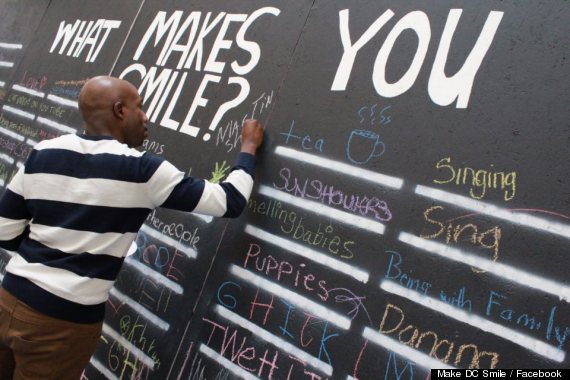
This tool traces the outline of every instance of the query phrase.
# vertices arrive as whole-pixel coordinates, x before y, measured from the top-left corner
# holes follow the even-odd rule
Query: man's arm
[[[24,198],[23,186],[24,166],[17,173],[6,189],[0,200],[0,247],[5,249],[14,251],[17,250],[21,242],[29,234],[29,222],[31,217]]]
[[[173,175],[169,182],[175,181],[176,185],[171,189],[165,201],[159,205],[162,207],[222,217],[236,217],[240,215],[247,203],[253,187],[253,180],[256,161],[254,155],[263,141],[263,128],[257,120],[248,120],[244,122],[241,136],[242,138],[240,152],[231,171],[226,180],[219,184],[213,184],[206,180],[190,177],[177,178]],[[169,178],[168,174],[164,175],[160,172],[168,173],[169,164],[165,162],[157,170],[157,177]]]

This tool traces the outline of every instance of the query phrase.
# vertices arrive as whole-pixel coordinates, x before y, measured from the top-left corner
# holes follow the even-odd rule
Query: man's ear
[[[122,119],[124,118],[124,113],[123,106],[122,102],[118,101],[113,104],[113,110],[114,114],[117,118]]]

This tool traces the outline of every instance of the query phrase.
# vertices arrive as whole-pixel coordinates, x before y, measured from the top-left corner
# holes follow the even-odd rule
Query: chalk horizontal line
[[[73,100],[65,98],[63,98],[60,96],[50,94],[46,97],[50,100],[55,103],[61,104],[61,105],[75,108],[79,108],[79,105],[77,104],[77,100]]]
[[[224,357],[206,345],[201,342],[199,349],[199,351],[211,359],[215,361],[231,372],[235,375],[245,380],[254,380],[259,379],[240,367],[236,365],[228,359]]]
[[[0,153],[0,160],[4,161],[9,164],[14,164],[15,161],[14,158],[13,158],[8,155],[4,153]]]
[[[231,274],[279,297],[285,299],[303,309],[311,312],[311,314],[317,317],[328,321],[338,327],[345,330],[350,330],[351,320],[344,316],[302,296],[286,288],[265,279],[247,270],[246,270],[233,264],[230,267],[230,272]]]
[[[6,83],[4,81],[0,81],[0,88],[1,88],[5,87]]]
[[[141,350],[126,339],[105,323],[103,325],[103,333],[109,336],[122,346],[128,351],[143,364],[150,369],[154,369],[155,362],[149,357]]]
[[[398,239],[407,244],[428,252],[435,254],[443,258],[469,265],[480,269],[512,282],[548,293],[554,295],[567,302],[570,302],[570,287],[558,282],[500,263],[495,262],[463,251],[457,248],[450,247],[444,244],[421,238],[406,232],[400,232]]]
[[[258,193],[303,209],[313,213],[337,220],[344,224],[349,224],[355,227],[369,231],[378,234],[383,234],[385,230],[384,224],[376,221],[333,208],[322,204],[318,202],[306,200],[292,195],[265,185],[261,185],[258,190]]]
[[[21,141],[21,142],[25,140],[25,137],[18,134],[5,128],[1,127],[0,128],[0,133],[1,133],[16,140]]]
[[[111,288],[110,295],[117,299],[119,301],[127,305],[145,319],[160,329],[164,331],[168,331],[170,327],[169,323],[168,323],[134,300],[121,292],[115,288]]]
[[[358,178],[359,180],[372,182],[384,186],[395,189],[401,189],[404,183],[403,179],[368,170],[327,158],[281,146],[278,146],[275,150],[276,154],[308,164],[317,166],[340,173],[344,176],[352,176]]]
[[[14,63],[12,62],[4,61],[0,61],[0,67],[6,67],[10,68],[14,66]]]
[[[73,128],[68,126],[54,121],[40,116],[37,116],[37,121],[42,124],[68,134],[75,134],[77,131]]]
[[[380,288],[388,292],[407,299],[415,303],[445,315],[459,321],[512,342],[543,357],[559,362],[563,362],[565,358],[565,352],[556,347],[501,325],[465,311],[441,301],[421,294],[417,292],[397,284],[389,280],[383,280],[380,285]]]
[[[152,279],[154,282],[171,290],[175,293],[180,295],[184,293],[184,290],[182,286],[144,264],[138,261],[131,256],[125,259],[125,264],[129,266],[143,274],[148,278]]]
[[[140,230],[141,231],[155,239],[160,241],[165,244],[185,254],[189,258],[194,259],[198,256],[196,250],[181,243],[170,237],[163,234],[157,230],[147,226],[148,225],[143,225]]]
[[[106,366],[101,363],[93,356],[90,360],[90,364],[98,371],[109,380],[118,380],[118,379]]]
[[[491,204],[483,202],[442,190],[436,189],[421,185],[417,185],[415,191],[416,194],[460,207],[496,218],[504,220],[516,224],[534,229],[554,234],[570,239],[570,225],[546,220],[535,216],[524,213],[514,213],[510,211]]]
[[[214,218],[213,216],[196,213],[189,213],[188,215],[202,220],[203,221],[207,223],[211,223],[212,222]]]
[[[45,93],[16,84],[12,86],[12,89],[17,91],[20,92],[37,97],[42,98],[45,96]]]
[[[12,43],[0,42],[0,48],[7,49],[22,49],[23,45],[22,44]]]
[[[26,118],[32,120],[35,118],[35,115],[31,113],[12,106],[7,105],[3,105],[2,109],[10,113]]]
[[[368,327],[365,327],[362,335],[364,338],[397,354],[404,357],[422,367],[430,369],[450,369],[455,368],[414,349],[395,340]]]
[[[333,370],[331,365],[322,361],[300,349],[288,342],[276,336],[264,329],[220,305],[215,305],[215,312],[221,317],[243,328],[248,330],[255,335],[265,341],[294,356],[322,372],[328,376],[331,376]]]
[[[247,224],[245,230],[246,233],[257,238],[284,249],[292,253],[313,261],[333,269],[364,283],[367,283],[369,279],[369,273],[339,260],[332,258],[325,254],[297,243],[267,232],[250,224]]]

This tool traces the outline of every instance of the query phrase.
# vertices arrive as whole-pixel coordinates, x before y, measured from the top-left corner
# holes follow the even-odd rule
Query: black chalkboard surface
[[[150,215],[136,239],[137,252],[128,257],[109,300],[102,339],[82,379],[426,379],[430,368],[569,368],[570,284],[567,277],[570,231],[570,124],[568,59],[570,7],[566,1],[465,1],[425,2],[300,0],[296,1],[249,0],[240,2],[155,0],[107,2],[51,0],[30,45],[25,46],[3,89],[2,131],[8,131],[0,155],[10,161],[3,178],[6,183],[36,141],[81,130],[79,116],[72,103],[86,78],[108,73],[125,78],[139,88],[150,123],[150,136],[140,148],[164,157],[189,174],[217,181],[225,176],[238,151],[241,121],[252,116],[266,124],[266,139],[260,154],[255,188],[246,210],[237,221],[159,210]],[[101,31],[91,45],[76,39],[80,27]]]

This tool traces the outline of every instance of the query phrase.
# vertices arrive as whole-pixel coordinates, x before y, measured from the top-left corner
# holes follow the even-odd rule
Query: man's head
[[[136,88],[127,81],[109,76],[98,76],[87,81],[80,92],[79,99],[79,108],[85,123],[86,133],[92,135],[110,135],[120,142],[132,147],[140,146],[148,133],[145,125],[148,121],[146,114],[141,110],[142,100]]]

